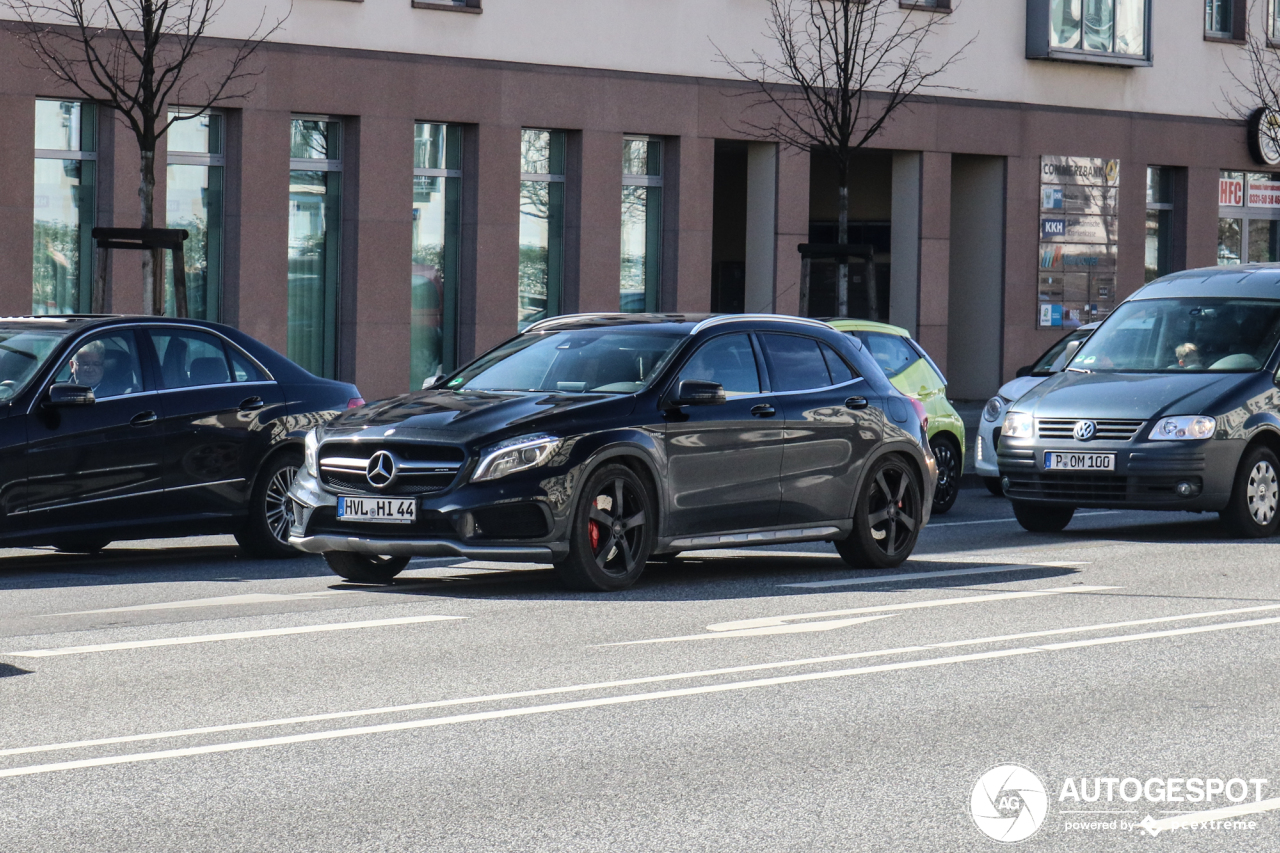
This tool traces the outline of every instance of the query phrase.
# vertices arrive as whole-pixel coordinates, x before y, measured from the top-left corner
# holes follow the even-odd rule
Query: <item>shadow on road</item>
[[[28,674],[32,674],[33,671],[27,670],[8,664],[0,663],[0,678],[23,675]]]

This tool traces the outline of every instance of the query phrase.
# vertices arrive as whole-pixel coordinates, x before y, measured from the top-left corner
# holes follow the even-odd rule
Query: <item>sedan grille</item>
[[[1092,420],[1097,428],[1092,440],[1128,441],[1133,438],[1146,422],[1142,420],[1111,419]],[[1076,424],[1085,419],[1037,419],[1038,436],[1043,439],[1074,439],[1074,431]]]
[[[420,495],[440,492],[452,487],[463,466],[465,454],[462,448],[447,445],[413,444],[372,445],[363,443],[331,443],[321,447],[320,478],[324,485],[336,490],[376,495]],[[371,461],[382,474],[371,481],[369,475]],[[388,455],[376,460],[382,452]]]

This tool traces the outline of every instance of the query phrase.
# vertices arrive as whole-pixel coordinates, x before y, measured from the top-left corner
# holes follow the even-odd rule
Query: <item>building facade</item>
[[[487,349],[542,316],[579,311],[772,311],[825,317],[836,313],[835,266],[828,258],[802,258],[799,245],[835,243],[836,180],[822,155],[759,141],[745,124],[755,101],[721,60],[769,53],[766,0],[301,0],[261,51],[252,94],[208,116],[174,125],[158,158],[157,218],[191,233],[186,253],[189,314],[237,325],[317,373],[355,381],[368,399],[405,391]],[[1225,0],[1157,4],[1152,0],[1011,0],[999,3],[903,2],[897,14],[941,18],[929,48],[937,58],[965,49],[931,94],[911,101],[856,158],[850,194],[850,313],[909,327],[948,374],[953,398],[982,399],[1070,327],[1096,318],[1156,274],[1219,263],[1280,259],[1280,176],[1252,159],[1233,73],[1248,72],[1240,44],[1248,32],[1277,36],[1274,5]],[[132,136],[109,112],[53,83],[15,38],[2,38],[0,53],[0,313],[87,311],[92,300],[92,226],[137,226],[138,155]],[[289,11],[280,0],[229,0],[212,33],[231,40]],[[116,251],[108,268],[110,311],[143,310],[138,257]]]

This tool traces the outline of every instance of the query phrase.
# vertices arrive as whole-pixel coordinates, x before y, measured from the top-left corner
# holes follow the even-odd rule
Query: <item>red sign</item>
[[[1219,205],[1224,206],[1242,206],[1244,201],[1244,187],[1242,178],[1220,178],[1220,194]]]

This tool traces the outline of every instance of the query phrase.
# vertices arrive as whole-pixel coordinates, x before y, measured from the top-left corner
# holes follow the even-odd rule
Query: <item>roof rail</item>
[[[564,322],[589,318],[619,317],[627,315],[617,312],[594,312],[563,315],[559,315],[538,321],[525,328],[520,334],[527,333]]]
[[[763,320],[787,322],[818,327],[829,330],[833,327],[819,320],[789,315],[771,314],[724,314],[709,318],[698,323],[690,333],[695,334],[707,327],[724,323],[745,320]]]

